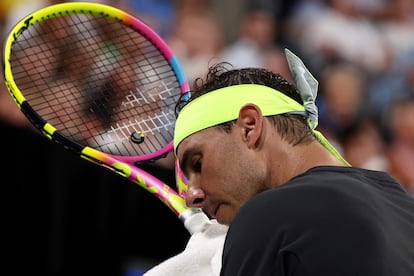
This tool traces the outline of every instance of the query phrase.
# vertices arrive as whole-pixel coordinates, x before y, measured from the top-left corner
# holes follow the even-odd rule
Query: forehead
[[[204,142],[205,138],[210,130],[210,127],[209,129],[205,129],[197,132],[185,138],[179,145],[177,149],[177,154],[179,158],[186,150],[193,149],[201,147],[201,146]]]
[[[209,127],[211,128],[204,129],[193,134],[185,138],[179,145],[177,149],[177,156],[178,158],[182,157],[184,153],[190,150],[193,151],[201,151],[205,145],[207,145],[210,143],[215,143],[218,138],[220,131],[218,131],[216,127]]]

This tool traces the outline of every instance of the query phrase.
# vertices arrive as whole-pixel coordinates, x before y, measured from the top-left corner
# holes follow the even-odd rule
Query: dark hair
[[[302,101],[296,87],[290,83],[279,74],[260,68],[252,68],[232,69],[231,63],[221,62],[210,67],[204,81],[202,78],[197,78],[194,82],[190,100],[185,100],[181,97],[176,106],[176,115],[187,104],[196,98],[211,91],[230,86],[241,84],[258,84],[268,86],[285,94],[302,105]],[[274,125],[283,138],[288,142],[295,145],[312,141],[314,138],[307,122],[307,118],[301,115],[291,114],[280,114],[282,115],[267,116],[268,119],[272,121]],[[230,131],[235,120],[223,123],[216,127],[220,127],[226,131]]]

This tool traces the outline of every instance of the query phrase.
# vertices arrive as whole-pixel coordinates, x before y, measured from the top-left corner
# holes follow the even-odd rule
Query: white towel
[[[186,224],[193,224],[191,228],[196,229],[190,238],[184,250],[180,253],[166,260],[152,268],[143,275],[145,276],[202,276],[212,276],[220,274],[222,253],[225,237],[229,226],[221,225],[215,220],[209,220],[207,216],[203,213],[198,213],[190,221],[186,221]]]

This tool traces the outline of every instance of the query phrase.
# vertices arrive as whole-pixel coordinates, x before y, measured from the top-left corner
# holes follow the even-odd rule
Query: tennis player
[[[211,68],[205,80],[198,80],[191,102],[179,102],[174,141],[175,152],[182,170],[188,180],[187,205],[203,209],[210,218],[230,227],[225,235],[220,275],[261,275],[317,275],[414,276],[414,200],[388,173],[352,167],[316,129],[318,124],[318,112],[315,103],[318,83],[297,56],[286,49],[287,60],[296,84],[292,85],[279,75],[262,69],[248,68],[237,70],[227,69],[225,64],[217,64]],[[198,246],[202,252],[204,244],[198,243],[188,247]]]

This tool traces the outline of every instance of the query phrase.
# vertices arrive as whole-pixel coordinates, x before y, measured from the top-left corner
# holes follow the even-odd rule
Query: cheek
[[[245,161],[245,157],[237,146],[232,142],[226,143],[222,142],[209,152],[211,153],[204,156],[203,165],[203,183],[211,194],[219,194],[228,198],[231,197],[240,197],[239,193],[243,192],[245,184],[245,174],[247,169],[249,169],[248,162]]]
[[[231,184],[234,167],[235,162],[233,153],[224,143],[219,141],[210,149],[208,154],[204,154],[203,159],[202,171],[203,179],[203,184],[212,192],[216,193],[219,191],[227,189],[227,186]]]
[[[228,171],[228,160],[223,152],[219,152],[221,151],[218,147],[213,153],[203,157],[203,162],[202,173],[203,177],[207,180],[209,187],[216,187],[220,185],[223,179],[227,177]]]
[[[221,196],[236,205],[241,206],[254,195],[264,190],[266,186],[266,171],[264,166],[256,157],[252,151],[245,149],[241,146],[239,147],[232,142],[228,147],[222,146],[215,151],[215,161],[211,162],[216,167],[207,173],[212,176],[210,179],[212,187],[219,191]]]

